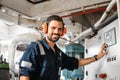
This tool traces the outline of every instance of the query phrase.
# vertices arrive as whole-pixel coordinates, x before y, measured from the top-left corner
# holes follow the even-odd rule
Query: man
[[[56,15],[51,15],[53,16],[48,17],[46,22],[45,22],[43,26],[43,30],[46,35],[46,37],[41,41],[39,41],[42,45],[44,49],[45,53],[43,56],[42,53],[39,48],[38,43],[34,42],[31,43],[27,48],[20,62],[20,80],[60,80],[60,73],[61,69],[67,69],[72,70],[76,69],[80,66],[83,66],[93,62],[97,60],[102,58],[106,53],[107,55],[107,51],[103,50],[107,47],[106,46],[104,43],[101,47],[101,49],[99,53],[99,54],[89,58],[79,60],[73,57],[69,57],[62,52],[56,45],[55,42],[58,41],[61,36],[64,35],[64,24],[62,18]]]

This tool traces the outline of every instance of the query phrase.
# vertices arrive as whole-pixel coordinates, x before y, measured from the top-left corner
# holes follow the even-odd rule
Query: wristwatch
[[[97,61],[98,60],[97,55],[94,55],[95,60]]]

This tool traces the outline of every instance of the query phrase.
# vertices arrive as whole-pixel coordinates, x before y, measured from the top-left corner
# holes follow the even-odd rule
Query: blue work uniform
[[[36,42],[32,42],[26,49],[25,52],[22,57],[20,61],[20,76],[29,76],[30,78],[30,80],[59,80],[60,76],[60,72],[59,74],[60,69],[67,69],[71,70],[79,68],[78,67],[78,59],[74,58],[75,57],[70,57],[63,53],[56,45],[54,46],[55,50],[55,52],[53,52],[53,51],[47,43],[45,37],[43,40],[39,41],[43,46],[45,53],[45,55],[41,55],[41,52],[40,52],[38,44]]]

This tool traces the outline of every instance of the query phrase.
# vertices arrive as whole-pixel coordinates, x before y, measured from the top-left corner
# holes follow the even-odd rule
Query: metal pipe
[[[117,0],[117,8],[118,18],[119,30],[120,32],[120,0]],[[120,37],[120,34],[119,35]]]
[[[89,35],[94,33],[92,29],[93,28],[90,28],[86,30],[78,35],[77,37],[70,41],[73,42],[74,42],[79,39],[80,40],[84,39],[85,38]]]
[[[115,14],[114,14],[109,18],[96,27],[93,28],[94,31],[97,31],[101,29],[105,26],[112,22],[113,21],[118,18],[118,16],[116,12]]]
[[[106,18],[110,12],[113,6],[115,5],[116,1],[117,0],[112,0],[106,9],[106,10],[103,14],[99,21],[95,23],[94,27],[98,27],[97,26],[101,24],[99,23],[102,23]]]
[[[114,5],[116,1],[117,0],[112,0],[110,4],[108,6],[106,10],[103,14],[103,15],[100,19],[94,26],[94,28],[90,28],[79,34],[75,39],[74,39],[70,41],[74,42],[79,39],[80,40],[84,39],[85,38],[89,35],[94,33],[95,29],[99,29],[98,28],[101,22],[102,23],[104,21],[108,14],[109,11],[110,13],[110,11]]]
[[[13,70],[15,70],[14,62],[15,56],[16,46],[18,42],[23,41],[33,41],[37,40],[39,36],[38,36],[34,34],[22,34],[20,35],[19,35],[13,39],[8,47],[8,52],[9,52],[8,56],[9,62],[9,68]],[[13,80],[14,79],[14,75],[16,75],[12,72],[11,71],[12,75]]]

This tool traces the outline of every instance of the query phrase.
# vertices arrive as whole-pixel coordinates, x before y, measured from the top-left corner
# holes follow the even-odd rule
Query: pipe
[[[86,30],[78,35],[77,37],[70,41],[73,42],[74,42],[79,39],[80,40],[84,39],[85,38],[89,35],[94,33],[92,29],[93,28],[90,28]]]
[[[118,19],[119,30],[120,32],[120,0],[117,0],[117,7]],[[118,34],[119,36],[120,38],[120,34]]]
[[[91,34],[96,33],[96,30],[100,28],[98,28],[101,22],[102,23],[104,21],[108,14],[108,11],[109,13],[112,8],[112,5],[113,7],[116,1],[114,0],[112,0],[106,9],[106,10],[103,14],[103,15],[100,19],[94,26],[94,28],[90,28],[79,34],[75,39],[74,39],[70,41],[74,42],[79,39],[80,40],[85,38]]]
[[[93,31],[97,31],[101,29],[105,26],[112,22],[116,19],[118,18],[118,16],[116,12],[115,14],[114,14],[109,18],[96,27],[93,28]]]
[[[106,9],[106,10],[103,14],[99,21],[95,23],[94,27],[96,27],[102,23],[106,18],[110,12],[113,6],[115,5],[116,1],[117,0],[112,0]]]
[[[69,17],[72,16],[76,16],[86,14],[94,13],[102,11],[105,11],[106,9],[106,7],[99,7],[101,8],[87,10],[83,11],[77,12],[67,15],[60,16],[63,18]]]
[[[33,41],[37,40],[39,36],[34,34],[22,34],[20,35],[19,35],[11,41],[10,46],[9,44],[8,49],[9,55],[8,53],[9,64],[9,68],[13,70],[15,70],[14,62],[15,56],[16,46],[18,42],[23,41]],[[12,78],[14,78],[14,74],[15,73],[11,72],[12,74]]]

